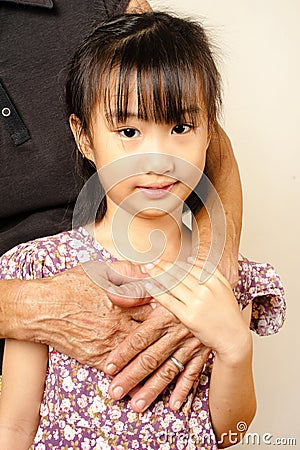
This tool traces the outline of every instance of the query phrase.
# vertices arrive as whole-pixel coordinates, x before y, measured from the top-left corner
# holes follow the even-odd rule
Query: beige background
[[[298,325],[300,311],[298,289],[300,274],[298,262],[300,250],[299,226],[300,188],[300,28],[300,0],[150,0],[152,7],[200,18],[208,28],[220,50],[222,61],[221,70],[224,82],[224,126],[231,138],[240,168],[244,192],[244,220],[241,247],[241,252],[254,260],[271,262],[276,268],[285,286],[288,305],[288,317],[284,328],[278,335],[266,338],[255,338],[255,357],[254,368],[259,410],[249,432],[258,432],[261,437],[260,445],[239,444],[241,448],[253,449],[264,448],[300,448],[299,344]],[[297,446],[275,445],[275,438],[297,438]],[[262,443],[263,433],[272,433],[271,446]]]

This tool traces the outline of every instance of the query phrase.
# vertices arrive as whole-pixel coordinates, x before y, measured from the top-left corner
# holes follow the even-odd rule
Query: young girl
[[[71,126],[77,145],[93,173],[95,166],[106,192],[99,207],[99,197],[86,198],[83,225],[87,225],[97,208],[97,216],[94,224],[18,246],[1,258],[1,277],[37,278],[50,276],[89,260],[111,261],[125,257],[137,262],[146,254],[160,257],[160,262],[143,266],[153,278],[147,280],[147,289],[153,297],[177,315],[196,337],[212,350],[196,386],[182,409],[171,410],[168,403],[172,386],[165,390],[153,405],[142,413],[132,412],[128,396],[114,402],[108,395],[109,377],[46,346],[7,340],[3,378],[3,389],[0,406],[0,447],[7,450],[27,449],[32,444],[34,449],[214,449],[231,444],[228,433],[240,431],[239,422],[249,426],[255,413],[255,397],[251,367],[252,353],[249,312],[253,308],[251,327],[261,335],[277,332],[282,324],[285,310],[282,285],[270,265],[240,261],[240,281],[233,293],[227,281],[216,271],[205,283],[200,284],[201,269],[181,261],[188,257],[193,245],[191,233],[181,220],[184,201],[194,211],[200,206],[192,192],[205,167],[206,151],[215,122],[220,98],[220,79],[204,32],[201,25],[162,13],[121,16],[99,25],[76,52],[69,71],[66,90]],[[164,235],[163,246],[149,250],[149,236],[159,229]],[[172,357],[173,370],[182,371],[182,361]],[[156,304],[156,311],[163,307]]]

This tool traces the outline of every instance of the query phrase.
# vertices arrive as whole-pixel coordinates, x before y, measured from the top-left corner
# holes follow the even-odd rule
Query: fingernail
[[[180,406],[181,406],[181,402],[180,401],[176,401],[174,405],[174,409],[179,410]]]
[[[116,386],[112,391],[115,399],[117,399],[117,400],[122,398],[124,391],[122,387],[120,386]]]
[[[149,270],[153,269],[154,268],[154,264],[152,263],[146,263],[144,267]]]
[[[117,366],[116,368],[115,364],[111,363],[107,365],[106,370],[106,371],[108,375],[113,375],[117,370]]]
[[[157,307],[157,302],[154,300],[150,300],[149,304],[153,310],[154,309]]]
[[[138,409],[142,411],[144,410],[146,404],[145,400],[141,399],[139,400],[135,403],[135,404]]]
[[[147,270],[145,266],[141,265],[140,268],[142,273],[147,274]]]

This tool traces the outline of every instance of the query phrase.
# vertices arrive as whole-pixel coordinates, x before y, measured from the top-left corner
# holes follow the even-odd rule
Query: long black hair
[[[103,105],[107,119],[113,121],[113,114],[117,114],[117,121],[127,121],[129,96],[133,78],[136,82],[138,105],[138,116],[143,119],[167,124],[186,123],[198,124],[205,115],[210,129],[214,127],[221,104],[221,87],[220,78],[206,33],[200,23],[161,12],[150,12],[141,14],[124,14],[100,23],[84,41],[71,60],[66,83],[66,102],[69,115],[75,114],[81,122],[82,131],[92,139],[90,128],[92,113],[97,101]],[[200,205],[192,194],[186,201],[193,211]],[[97,216],[99,221],[106,212],[106,201],[103,197]],[[95,172],[95,167],[88,162],[85,179]],[[97,197],[87,200],[94,205],[97,201]]]

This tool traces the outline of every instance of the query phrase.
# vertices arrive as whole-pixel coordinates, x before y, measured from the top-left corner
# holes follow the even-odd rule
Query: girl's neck
[[[114,256],[119,259],[125,259],[137,263],[146,263],[161,258],[171,261],[178,259],[184,259],[190,254],[191,240],[190,231],[182,222],[182,214],[181,209],[173,212],[172,216],[167,214],[156,217],[146,217],[138,216],[132,217],[132,215],[119,208],[117,214],[113,213],[108,209],[103,219],[99,223],[95,224],[95,239],[108,251]]]

